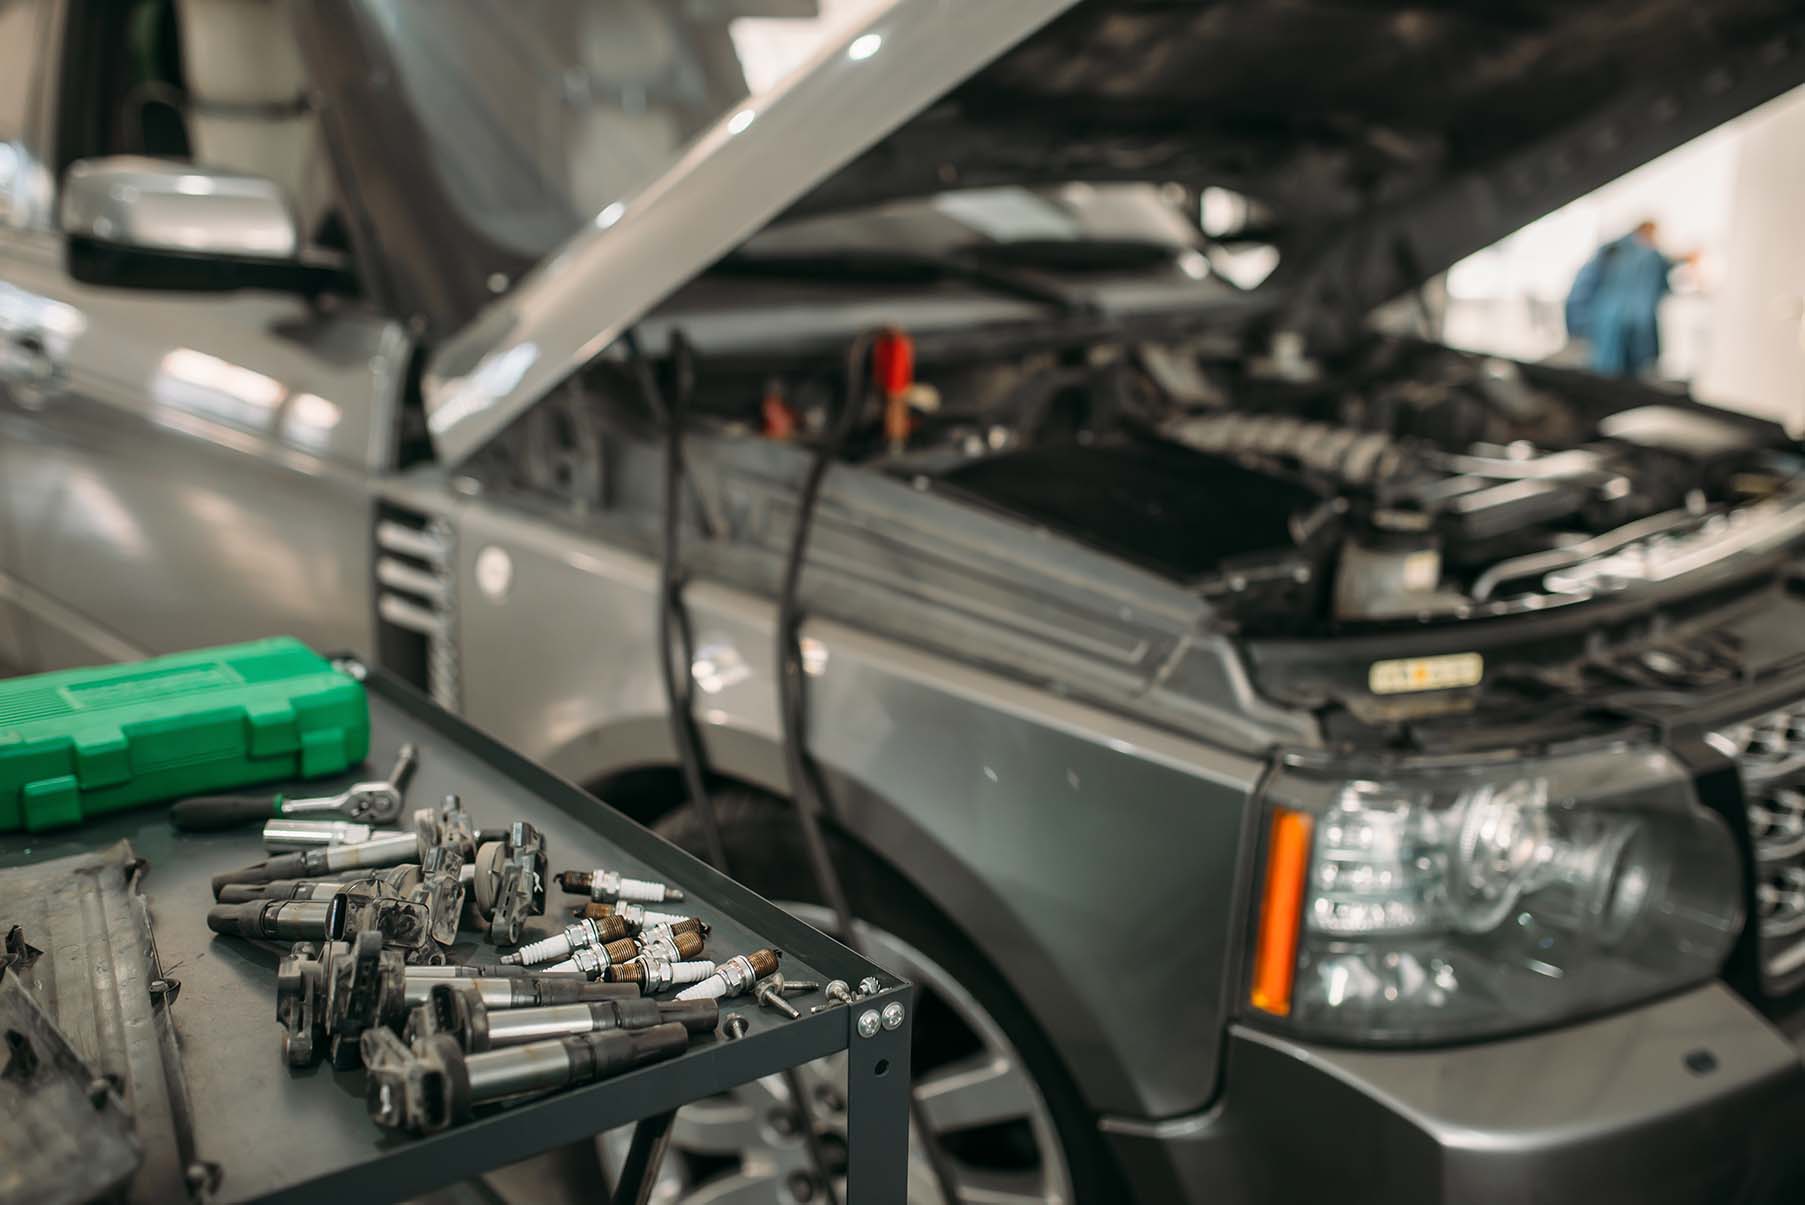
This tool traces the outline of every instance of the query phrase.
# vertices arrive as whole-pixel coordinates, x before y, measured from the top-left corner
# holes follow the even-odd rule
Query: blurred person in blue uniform
[[[1565,302],[1565,315],[1569,336],[1588,342],[1590,368],[1601,375],[1632,378],[1652,375],[1660,356],[1658,313],[1660,302],[1670,289],[1669,273],[1684,260],[1668,257],[1656,245],[1657,224],[1646,219],[1628,234],[1604,245],[1580,268]]]

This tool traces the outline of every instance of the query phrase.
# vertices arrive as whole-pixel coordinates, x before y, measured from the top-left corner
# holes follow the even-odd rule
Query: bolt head
[[[869,995],[874,994],[882,988],[878,979],[873,976],[868,976],[860,980],[859,989],[862,995]]]
[[[894,1030],[900,1027],[905,1017],[905,1008],[900,1002],[892,1001],[883,1008],[881,1015],[881,1024],[885,1030]]]
[[[882,1021],[877,1009],[868,1009],[859,1015],[856,1023],[857,1031],[861,1037],[868,1038],[874,1037],[882,1027]]]

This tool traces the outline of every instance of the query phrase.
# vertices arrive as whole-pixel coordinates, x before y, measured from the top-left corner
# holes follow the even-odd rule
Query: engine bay
[[[995,350],[964,344],[956,356],[926,350],[890,382],[873,381],[839,454],[847,463],[1051,531],[1155,573],[1207,601],[1229,632],[1252,637],[1305,637],[1529,612],[1682,577],[1736,553],[1764,552],[1805,536],[1805,461],[1778,425],[1701,405],[1654,387],[1467,354],[1423,342],[1378,337],[1335,363],[1246,355],[1234,340],[1207,337],[1188,343],[1119,343]],[[751,362],[696,356],[685,429],[725,438],[818,444],[847,393],[842,364],[828,357]],[[508,444],[506,474],[518,484],[571,499],[584,514],[609,505],[602,430],[617,420],[587,391],[529,413]],[[596,392],[632,396],[632,382],[616,376]]]
[[[1805,510],[1801,463],[1771,425],[1622,383],[1637,400],[1597,397],[1576,373],[1572,395],[1515,364],[1402,341],[1375,340],[1356,360],[1333,371],[1170,346],[1140,346],[1074,357],[928,366],[904,388],[908,417],[868,421],[850,447],[851,458],[1065,534],[1181,583],[1208,599],[1236,630],[1252,635],[1307,635],[1377,624],[1420,624],[1537,609],[1679,574],[1727,549],[1792,538]],[[773,407],[788,407],[786,385],[771,381],[761,402],[767,436]]]

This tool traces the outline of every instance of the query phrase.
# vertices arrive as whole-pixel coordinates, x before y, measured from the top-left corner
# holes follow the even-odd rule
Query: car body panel
[[[1236,874],[1250,793],[1263,764],[842,625],[810,621],[803,632],[815,666],[810,689],[810,753],[833,785],[839,823],[945,910],[996,965],[1066,1058],[1087,1099],[1104,1108],[1152,1117],[1197,1107],[1215,1092],[1217,1043],[1201,1038],[1222,1026],[1238,918]],[[555,536],[506,507],[475,499],[457,507],[460,675],[468,719],[577,781],[674,759],[656,658],[657,563],[607,543]],[[712,771],[785,792],[774,679],[775,607],[770,599],[700,582],[685,594],[696,643],[696,713]],[[512,566],[504,597],[485,596],[474,565],[499,554]],[[1123,1000],[1165,1000],[1159,1026],[1123,1022]],[[1198,1035],[1198,1040],[1172,1043],[1171,1032]]]
[[[271,294],[177,296],[79,285],[66,275],[59,235],[33,231],[0,234],[0,339],[36,338],[54,376],[33,386],[0,385],[0,490],[13,530],[7,572],[30,591],[39,667],[289,632],[322,647],[371,647],[368,539],[369,481],[388,457],[409,348],[397,325],[355,309],[324,313],[300,298]]]
[[[1712,984],[1609,1017],[1523,1037],[1439,1050],[1377,1052],[1313,1046],[1238,1027],[1228,1037],[1229,1088],[1209,1112],[1153,1124],[1111,1119],[1102,1123],[1141,1199],[1405,1201],[1475,1205],[1532,1200],[1557,1205],[1797,1200],[1801,1185],[1797,1132],[1805,1120],[1805,1067],[1796,1044],[1723,986]]]

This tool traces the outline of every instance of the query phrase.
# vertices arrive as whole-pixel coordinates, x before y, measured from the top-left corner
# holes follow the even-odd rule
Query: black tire
[[[948,971],[995,1020],[1018,1051],[1044,1097],[1063,1148],[1076,1202],[1082,1203],[1128,1200],[1118,1172],[1057,1052],[995,969],[957,925],[885,862],[842,835],[829,832],[829,844],[855,917],[894,934]],[[733,877],[766,898],[821,904],[792,805],[744,787],[717,790],[714,800]],[[702,822],[687,804],[662,818],[654,827],[663,837],[705,858]],[[924,1055],[923,1046],[916,1045],[917,1064]]]

